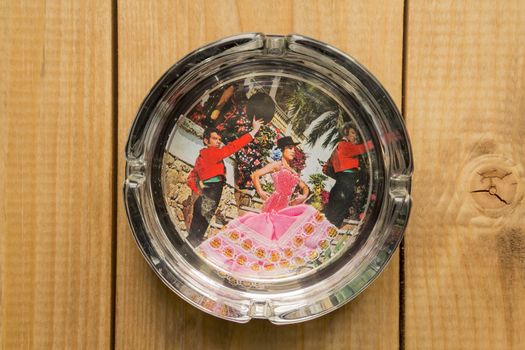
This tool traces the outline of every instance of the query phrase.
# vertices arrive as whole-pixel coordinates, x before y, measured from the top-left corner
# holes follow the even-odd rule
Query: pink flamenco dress
[[[319,258],[322,252],[330,248],[331,242],[337,235],[337,229],[314,207],[304,204],[288,206],[292,194],[299,181],[298,175],[284,167],[272,174],[275,191],[264,204],[261,214],[248,213],[232,221],[220,232],[204,241],[198,248],[199,253],[220,267],[232,273],[260,277],[286,275],[296,273]]]

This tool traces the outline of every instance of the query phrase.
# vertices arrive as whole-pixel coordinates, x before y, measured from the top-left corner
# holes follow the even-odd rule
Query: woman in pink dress
[[[288,163],[294,158],[296,145],[290,137],[283,137],[276,142],[282,153],[281,161],[274,162],[251,174],[254,185],[261,199],[265,201],[261,213],[248,213],[232,221],[220,232],[204,241],[198,248],[198,252],[225,270],[255,276],[275,276],[293,273],[318,259],[322,252],[330,248],[331,241],[337,236],[337,229],[317,209],[304,203],[310,190]],[[270,195],[262,190],[259,177],[271,173],[275,191]],[[291,201],[291,197],[298,185],[302,193]]]

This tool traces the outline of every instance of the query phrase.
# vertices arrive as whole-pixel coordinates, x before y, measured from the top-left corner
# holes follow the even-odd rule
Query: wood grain
[[[415,170],[413,191],[414,207],[405,247],[406,275],[405,341],[407,349],[525,349],[525,298],[525,210],[523,202],[525,148],[523,140],[525,129],[525,3],[521,1],[445,1],[437,2],[409,1],[409,8],[406,78],[406,114],[413,143]],[[478,192],[493,184],[493,192]]]
[[[314,37],[331,44],[354,56],[368,67],[384,84],[399,104],[401,99],[402,69],[403,1],[374,1],[370,2],[348,1],[201,1],[118,2],[118,49],[119,166],[119,184],[123,183],[124,158],[123,152],[127,134],[140,103],[157,79],[177,60],[190,51],[216,39],[237,33],[259,31],[272,34],[285,34],[295,32]],[[116,348],[123,349],[156,348],[202,349],[283,348],[289,349],[348,348],[395,349],[399,344],[399,290],[398,257],[394,258],[389,267],[368,291],[344,308],[317,320],[297,325],[278,327],[264,321],[253,321],[246,325],[238,325],[217,319],[193,308],[169,291],[152,272],[140,254],[130,233],[123,208],[119,205],[118,222],[116,327]]]
[[[119,188],[123,180],[123,150],[127,133],[139,105],[151,86],[170,65],[191,50],[223,36],[251,31],[282,34],[295,32],[315,37],[342,49],[364,63],[384,84],[399,105],[401,98],[403,1],[346,2],[340,1],[166,1],[152,2],[118,2],[119,80],[118,150],[114,148],[112,58],[117,48],[111,45],[112,15],[111,2],[0,2],[0,116],[0,304],[0,348],[107,348],[111,346],[111,318],[116,317],[116,348],[148,348],[276,348],[299,349],[397,348],[399,343],[399,268],[397,256],[373,286],[349,305],[325,317],[299,325],[277,327],[261,320],[244,325],[232,324],[204,314],[179,299],[158,280],[142,258],[130,234],[120,195],[114,198],[115,151],[118,155]],[[524,349],[525,303],[524,171],[525,147],[521,137],[525,131],[525,5],[523,1],[414,2],[407,1],[406,92],[405,108],[415,156],[414,208],[406,238],[404,345],[408,348]],[[111,311],[112,212],[118,207],[118,255],[116,316]],[[478,192],[493,185],[497,192]]]
[[[107,1],[21,2],[0,2],[0,65],[1,69],[0,88],[0,251],[1,261],[0,288],[1,297],[0,344],[1,349],[44,348],[109,348],[111,341],[111,276],[113,216],[113,143],[111,33],[111,4]]]

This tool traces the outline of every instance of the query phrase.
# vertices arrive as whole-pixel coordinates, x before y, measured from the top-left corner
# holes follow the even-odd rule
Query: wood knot
[[[518,201],[519,177],[517,170],[513,167],[507,165],[500,161],[496,161],[493,156],[483,161],[481,160],[476,166],[471,167],[472,171],[469,187],[469,191],[477,207],[485,213],[500,214],[506,209],[510,208]]]

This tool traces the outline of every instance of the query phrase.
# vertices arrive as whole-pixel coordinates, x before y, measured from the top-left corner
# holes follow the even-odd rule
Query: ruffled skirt
[[[337,235],[337,229],[314,207],[304,204],[287,207],[277,211],[265,212],[259,214],[249,213],[232,221],[219,233],[203,242],[198,248],[199,253],[220,267],[230,272],[257,277],[286,275],[296,272],[305,266],[314,264],[326,250],[330,248],[332,241]]]

